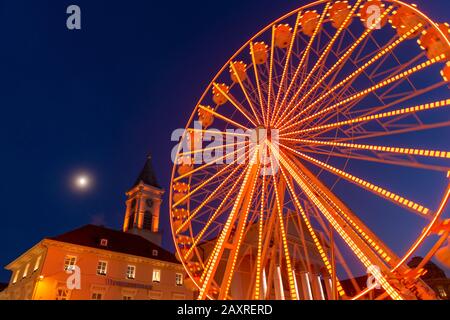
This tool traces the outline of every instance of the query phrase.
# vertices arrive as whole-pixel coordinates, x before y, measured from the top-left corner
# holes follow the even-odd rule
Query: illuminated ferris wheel
[[[197,290],[199,299],[396,299],[437,299],[436,295],[421,279],[424,264],[434,256],[449,264],[446,246],[450,230],[445,208],[449,197],[450,148],[450,100],[448,84],[450,77],[450,38],[448,25],[434,22],[415,7],[399,1],[360,0],[348,1],[323,1],[308,4],[281,17],[256,34],[236,52],[211,81],[192,113],[178,149],[172,174],[170,201],[171,228],[178,256],[190,277],[185,281]],[[416,254],[425,257],[419,265],[408,266],[407,262]],[[364,273],[377,287],[359,280]]]

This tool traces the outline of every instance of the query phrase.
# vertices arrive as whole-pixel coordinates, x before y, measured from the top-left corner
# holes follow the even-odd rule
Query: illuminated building
[[[8,287],[0,293],[0,299],[71,300],[103,299],[108,300],[137,299],[141,300],[158,299],[191,299],[193,293],[184,286],[185,271],[174,255],[161,247],[161,235],[159,231],[159,212],[163,191],[158,185],[149,157],[136,182],[127,194],[126,209],[123,231],[113,230],[102,226],[86,225],[58,236],[45,238],[17,258],[5,267],[12,272]]]

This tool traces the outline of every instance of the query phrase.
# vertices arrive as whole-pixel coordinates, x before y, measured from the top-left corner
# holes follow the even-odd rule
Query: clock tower
[[[151,160],[151,156],[148,156],[145,165],[131,189],[126,194],[127,198],[126,203],[126,210],[123,227],[123,231],[141,236],[157,245],[161,245],[161,234],[159,230],[160,207],[164,191],[158,184],[153,168]]]

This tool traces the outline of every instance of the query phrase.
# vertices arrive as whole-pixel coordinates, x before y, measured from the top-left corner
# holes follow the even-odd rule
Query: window
[[[22,277],[25,278],[28,274],[28,272],[30,264],[28,263],[27,263],[23,272],[23,273]]]
[[[133,265],[128,265],[127,270],[127,271],[126,275],[127,279],[135,279],[136,267]]]
[[[442,287],[438,287],[439,294],[442,298],[446,298],[447,296],[447,294],[444,288]]]
[[[127,229],[132,229],[134,226],[135,215],[136,207],[136,199],[133,199],[131,203],[130,202],[129,216],[128,218]]]
[[[153,216],[151,211],[147,210],[144,213],[143,224],[143,228],[146,230],[152,230],[152,224]]]
[[[63,287],[58,287],[56,291],[56,300],[68,300],[68,295],[69,293],[68,289],[67,289]]]
[[[106,247],[108,244],[108,239],[101,239],[100,241],[100,245]]]
[[[74,256],[67,256],[65,257],[64,266],[64,270],[68,270],[70,271],[74,270],[74,267],[76,263],[76,257]]]
[[[123,298],[123,300],[133,300],[132,296],[126,295],[124,295]]]
[[[155,282],[159,283],[160,282],[161,272],[159,269],[153,269],[153,272],[152,281]]]
[[[93,292],[91,296],[91,300],[102,300],[103,296],[103,294],[99,292]]]
[[[158,250],[154,249],[153,251],[152,249],[152,255],[154,256],[158,256]]]
[[[183,284],[183,274],[180,273],[176,273],[176,277],[175,278],[177,287],[178,286],[182,286]]]
[[[107,271],[107,262],[105,261],[98,261],[97,270],[97,274],[100,275],[106,275]]]
[[[38,270],[40,266],[41,256],[38,256],[35,262],[33,272]]]

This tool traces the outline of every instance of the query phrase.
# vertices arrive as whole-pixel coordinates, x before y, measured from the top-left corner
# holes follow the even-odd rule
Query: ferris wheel
[[[446,208],[449,196],[450,156],[450,94],[450,26],[434,22],[415,6],[398,1],[363,0],[345,1],[324,1],[305,5],[272,22],[243,45],[225,64],[209,84],[189,118],[175,157],[170,190],[170,219],[177,255],[187,271],[186,283],[198,292],[198,299],[379,299],[437,299],[437,295],[421,280],[426,262],[437,254],[444,263],[449,254],[445,246],[450,229]],[[408,263],[416,254],[424,257],[419,265],[409,267]],[[361,280],[367,278],[377,285],[372,286]]]

